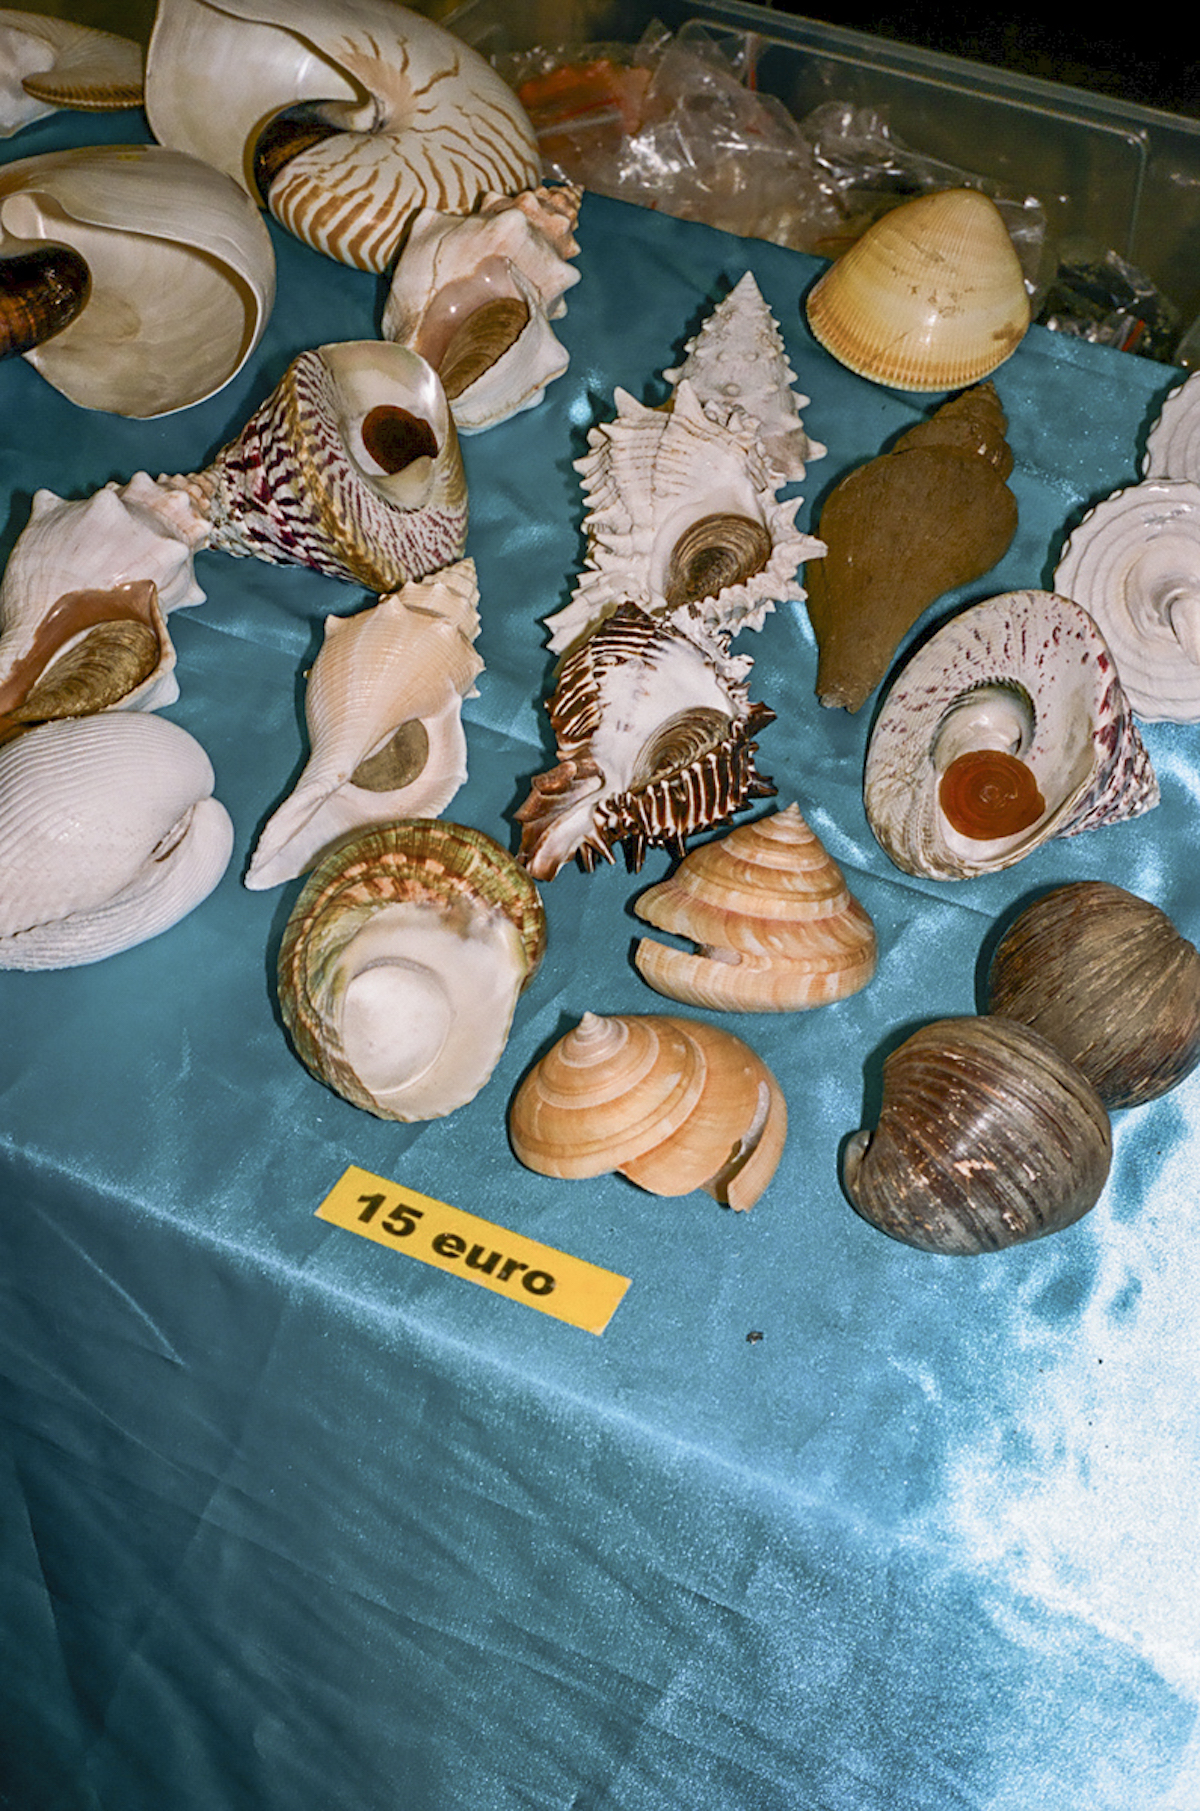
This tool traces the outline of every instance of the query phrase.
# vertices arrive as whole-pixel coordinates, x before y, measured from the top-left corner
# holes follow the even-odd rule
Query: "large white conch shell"
[[[336,8],[315,0],[161,0],[147,56],[145,109],[159,141],[190,152],[232,175],[250,194],[265,193],[272,212],[288,230],[330,257],[361,269],[381,271],[390,266],[417,212],[423,207],[468,214],[488,192],[515,193],[539,181],[540,161],[531,127],[514,94],[478,53],[434,22],[388,0],[340,0]]]
[[[61,108],[111,110],[139,106],[142,98],[142,54],[140,46],[132,40],[62,19],[14,9],[0,9],[0,137],[10,136],[24,126]]]
[[[308,869],[327,846],[351,830],[397,818],[434,818],[445,808],[467,777],[467,753],[460,708],[484,666],[473,645],[480,627],[474,561],[466,560],[384,598],[372,609],[349,617],[327,616],[324,641],[309,677],[305,707],[312,753],[295,790],[264,827],[244,883],[255,890],[280,884]]]
[[[259,340],[273,305],[276,269],[269,235],[257,210],[232,181],[194,158],[153,145],[87,147],[50,153],[0,167],[0,258],[31,267],[17,333],[30,318],[29,331],[18,339],[2,325],[8,304],[0,305],[0,344],[24,354],[51,384],[80,406],[140,418],[176,411],[214,394],[233,378]],[[63,308],[63,282],[52,261],[66,258],[83,271],[80,292]],[[51,263],[46,292],[33,287],[37,269]]]
[[[184,729],[164,718],[139,713],[110,713],[81,719],[44,723],[0,749],[0,967],[19,969],[63,968],[94,962],[160,934],[196,907],[217,886],[232,853],[233,827],[225,808],[212,797],[213,772],[205,751]]]

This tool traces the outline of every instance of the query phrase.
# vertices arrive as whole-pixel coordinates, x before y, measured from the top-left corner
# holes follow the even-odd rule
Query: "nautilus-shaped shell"
[[[308,878],[286,925],[278,965],[279,1002],[296,1053],[315,1076],[352,1103],[380,1117],[408,1122],[443,1117],[471,1100],[487,1081],[506,1044],[518,996],[541,963],[546,927],[537,888],[500,845],[481,832],[441,820],[402,820],[359,832],[330,851]]]
[[[691,940],[698,948],[690,952],[644,937],[633,956],[639,973],[657,992],[700,1008],[735,1011],[794,1011],[830,1003],[857,992],[873,977],[878,946],[871,918],[847,888],[842,873],[793,803],[782,810],[736,828],[690,851],[670,877],[649,889],[633,903],[637,916],[657,928]]]
[[[0,137],[7,137],[33,121],[61,108],[100,111],[140,106],[142,97],[142,51],[133,40],[63,19],[15,9],[0,9]]]
[[[273,305],[276,267],[269,235],[256,208],[233,182],[196,159],[155,145],[85,147],[49,153],[0,167],[0,352],[22,353],[54,387],[79,406],[138,418],[162,415],[191,405],[219,391],[237,373],[261,337]]]
[[[381,341],[352,341],[318,347],[295,358],[276,389],[241,432],[202,473],[160,478],[160,488],[188,497],[205,546],[274,563],[301,564],[384,595],[461,558],[468,528],[466,484],[457,436],[441,384],[428,362],[403,347]]]
[[[662,846],[683,854],[688,836],[726,821],[752,800],[775,790],[755,769],[755,734],[775,717],[767,706],[750,702],[742,675],[749,662],[731,660],[720,643],[684,612],[660,621],[633,604],[624,604],[563,661],[548,710],[557,741],[558,766],[534,779],[531,792],[516,814],[523,828],[519,860],[536,879],[551,879],[574,854],[589,873],[598,858],[611,862],[616,844],[624,844],[629,867],[639,869],[648,846]]]
[[[1009,867],[1047,841],[1138,815],[1158,804],[1158,785],[1105,640],[1081,606],[1054,593],[1018,590],[977,605],[946,622],[905,664],[882,705],[868,749],[863,789],[868,819],[881,846],[897,866],[912,873],[949,881]]]
[[[1163,404],[1158,417],[1148,432],[1142,466],[1143,476],[1147,478],[1181,478],[1200,482],[1200,385],[1192,374],[1170,391]]]
[[[417,213],[424,208],[467,214],[489,193],[514,193],[538,183],[541,162],[529,122],[512,91],[477,52],[434,22],[389,0],[340,0],[335,8],[316,0],[160,0],[146,61],[145,98],[150,125],[160,142],[192,153],[234,177],[252,195],[261,194],[280,224],[317,250],[350,266],[378,272],[391,265]]]
[[[1200,483],[1187,479],[1150,478],[1114,493],[1091,509],[1069,536],[1054,576],[1055,589],[1074,599],[1092,616],[1112,650],[1130,705],[1142,720],[1200,721]]]
[[[1011,355],[1029,328],[1030,306],[1019,260],[1001,214],[991,199],[973,189],[950,189],[916,197],[883,214],[820,278],[807,297],[807,318],[815,337],[838,361],[866,379],[901,390],[927,392],[957,389],[985,378]]]
[[[484,666],[473,645],[480,627],[474,561],[466,560],[380,599],[373,608],[350,617],[327,616],[324,642],[309,676],[305,705],[311,753],[296,788],[264,827],[244,882],[251,890],[275,886],[305,871],[328,845],[353,830],[396,818],[437,817],[467,777],[467,753],[460,708]]]
[[[882,1107],[874,1130],[863,1129],[850,1139],[843,1156],[843,1183],[857,1211],[881,1231],[906,1244],[941,1255],[975,1255],[1008,1247],[1070,1227],[1097,1203],[1107,1179],[1112,1153],[1111,1129],[1105,1108],[1091,1083],[1039,1033],[1013,1020],[995,1016],[944,1020],[921,1028],[884,1061]]]
[[[588,1178],[615,1171],[651,1193],[674,1198],[701,1189],[735,1211],[751,1209],[770,1182],[783,1151],[787,1126],[786,1102],[776,1080],[757,1054],[731,1033],[703,1022],[658,1015],[604,1017],[589,1011],[525,1077],[513,1101],[509,1124],[512,1147],[525,1167],[555,1178]]]
[[[206,753],[188,733],[167,719],[134,712],[43,723],[0,749],[0,967],[19,969],[63,968],[95,962],[160,934],[189,913],[213,890],[229,863],[234,831],[226,809],[212,797],[214,775]]]
[[[417,215],[394,272],[382,323],[382,335],[421,354],[438,371],[460,433],[477,433],[537,404],[549,383],[566,371],[569,357],[550,324],[566,312],[565,291],[579,280],[579,272],[569,261],[580,249],[573,235],[582,190],[565,185],[558,188],[542,187],[514,197],[488,196],[469,217],[425,208]]]

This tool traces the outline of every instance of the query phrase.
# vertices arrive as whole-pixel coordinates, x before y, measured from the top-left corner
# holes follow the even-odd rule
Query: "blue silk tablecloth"
[[[804,604],[789,600],[735,650],[754,655],[750,693],[775,709],[758,762],[824,839],[879,929],[880,970],[863,994],[813,1013],[725,1019],[774,1069],[790,1105],[790,1139],[776,1179],[750,1215],[720,1210],[706,1194],[661,1201],[616,1178],[561,1184],[523,1170],[506,1142],[508,1100],[532,1060],[584,1013],[670,1010],[632,969],[633,897],[671,865],[564,872],[544,887],[550,946],[490,1085],[453,1117],[411,1128],[374,1120],[311,1079],[280,1031],[274,957],[298,885],[252,894],[240,881],[252,845],[304,761],[302,689],[326,613],[364,608],[367,595],[314,574],[205,552],[196,561],[207,602],[171,616],[182,696],[167,712],[205,744],[238,836],[232,866],[208,902],[166,936],[90,968],[0,975],[1,1804],[19,1811],[286,1811],[332,1805],[382,1811],[1196,1811],[1200,1803],[1200,1486],[1198,1482],[1200,1073],[1157,1103],[1116,1115],[1114,1168],[1098,1206],[1070,1231],[985,1259],[934,1258],[890,1241],[854,1214],[838,1182],[839,1145],[874,1110],[881,1057],[920,1022],[977,1010],[980,967],[996,925],[1023,898],[1075,877],[1111,877],[1160,904],[1188,936],[1200,932],[1197,729],[1147,726],[1163,804],[1145,818],[1046,846],[1013,870],[956,885],[909,880],[877,848],[861,807],[861,773],[871,714],[822,711]],[[860,381],[815,347],[801,313],[817,261],[589,196],[579,223],[581,277],[560,330],[572,363],[538,408],[464,444],[487,669],[466,708],[471,777],[447,814],[516,846],[513,812],[554,752],[541,702],[552,669],[541,621],[567,600],[583,551],[577,457],[620,386],[653,403],[688,336],[748,267],[779,321],[823,458],[808,469],[802,527],[835,481],[936,405]],[[134,473],[199,469],[307,346],[376,333],[384,286],[276,235],[280,299],[260,349],[232,386],[205,404],[150,424],[86,414],[63,400],[21,359],[0,371],[4,554],[42,485],[73,497]],[[1178,372],[1034,329],[995,379],[1010,425],[1021,524],[1008,556],[969,596],[1049,583],[1065,530],[1089,504],[1137,476],[1142,437]],[[351,1163],[629,1277],[625,1299],[599,1338],[327,1224],[313,1211]],[[10,157],[86,138],[145,136],[132,114],[95,126],[52,119],[8,144]]]

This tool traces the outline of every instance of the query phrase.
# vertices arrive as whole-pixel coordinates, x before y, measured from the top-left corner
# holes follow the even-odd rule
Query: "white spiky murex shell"
[[[324,641],[309,676],[305,704],[311,752],[297,786],[264,827],[244,882],[254,890],[275,886],[307,870],[331,843],[355,829],[396,818],[435,818],[447,806],[467,777],[467,750],[460,709],[484,666],[473,645],[480,626],[474,561],[466,560],[380,599],[373,608],[349,617],[327,616]]]
[[[744,675],[751,662],[731,659],[720,639],[708,633],[693,611],[679,610],[669,618],[655,618],[635,604],[625,603],[563,661],[548,709],[557,744],[558,766],[533,780],[530,796],[516,812],[523,829],[519,859],[537,879],[550,879],[574,854],[589,872],[598,858],[611,862],[616,844],[623,843],[630,868],[638,869],[648,846],[663,846],[682,855],[688,836],[726,821],[753,798],[770,795],[775,788],[755,770],[755,734],[775,717],[769,707],[749,701]]]
[[[937,879],[954,880],[1010,867],[1054,836],[1071,835],[1140,814],[1158,804],[1158,785],[1107,644],[1088,613],[1072,600],[1048,591],[1018,591],[990,599],[955,616],[917,650],[899,674],[883,704],[868,750],[863,788],[868,820],[885,853],[904,871]]]
[[[106,31],[29,11],[0,8],[0,137],[10,136],[22,127],[61,108],[104,111],[139,106],[142,98],[142,50],[135,41]]]
[[[160,0],[146,64],[146,110],[156,138],[224,169],[252,195],[261,192],[280,224],[319,251],[348,265],[379,272],[390,266],[419,209],[469,214],[486,193],[516,193],[540,179],[540,160],[531,126],[513,92],[479,53],[433,21],[388,0],[342,0],[334,9],[317,0]]]

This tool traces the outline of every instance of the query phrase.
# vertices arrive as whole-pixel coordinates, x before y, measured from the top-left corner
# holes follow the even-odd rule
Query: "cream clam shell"
[[[24,126],[60,108],[107,110],[139,106],[142,98],[142,52],[139,44],[116,34],[34,12],[0,8],[0,137],[10,136]]]

